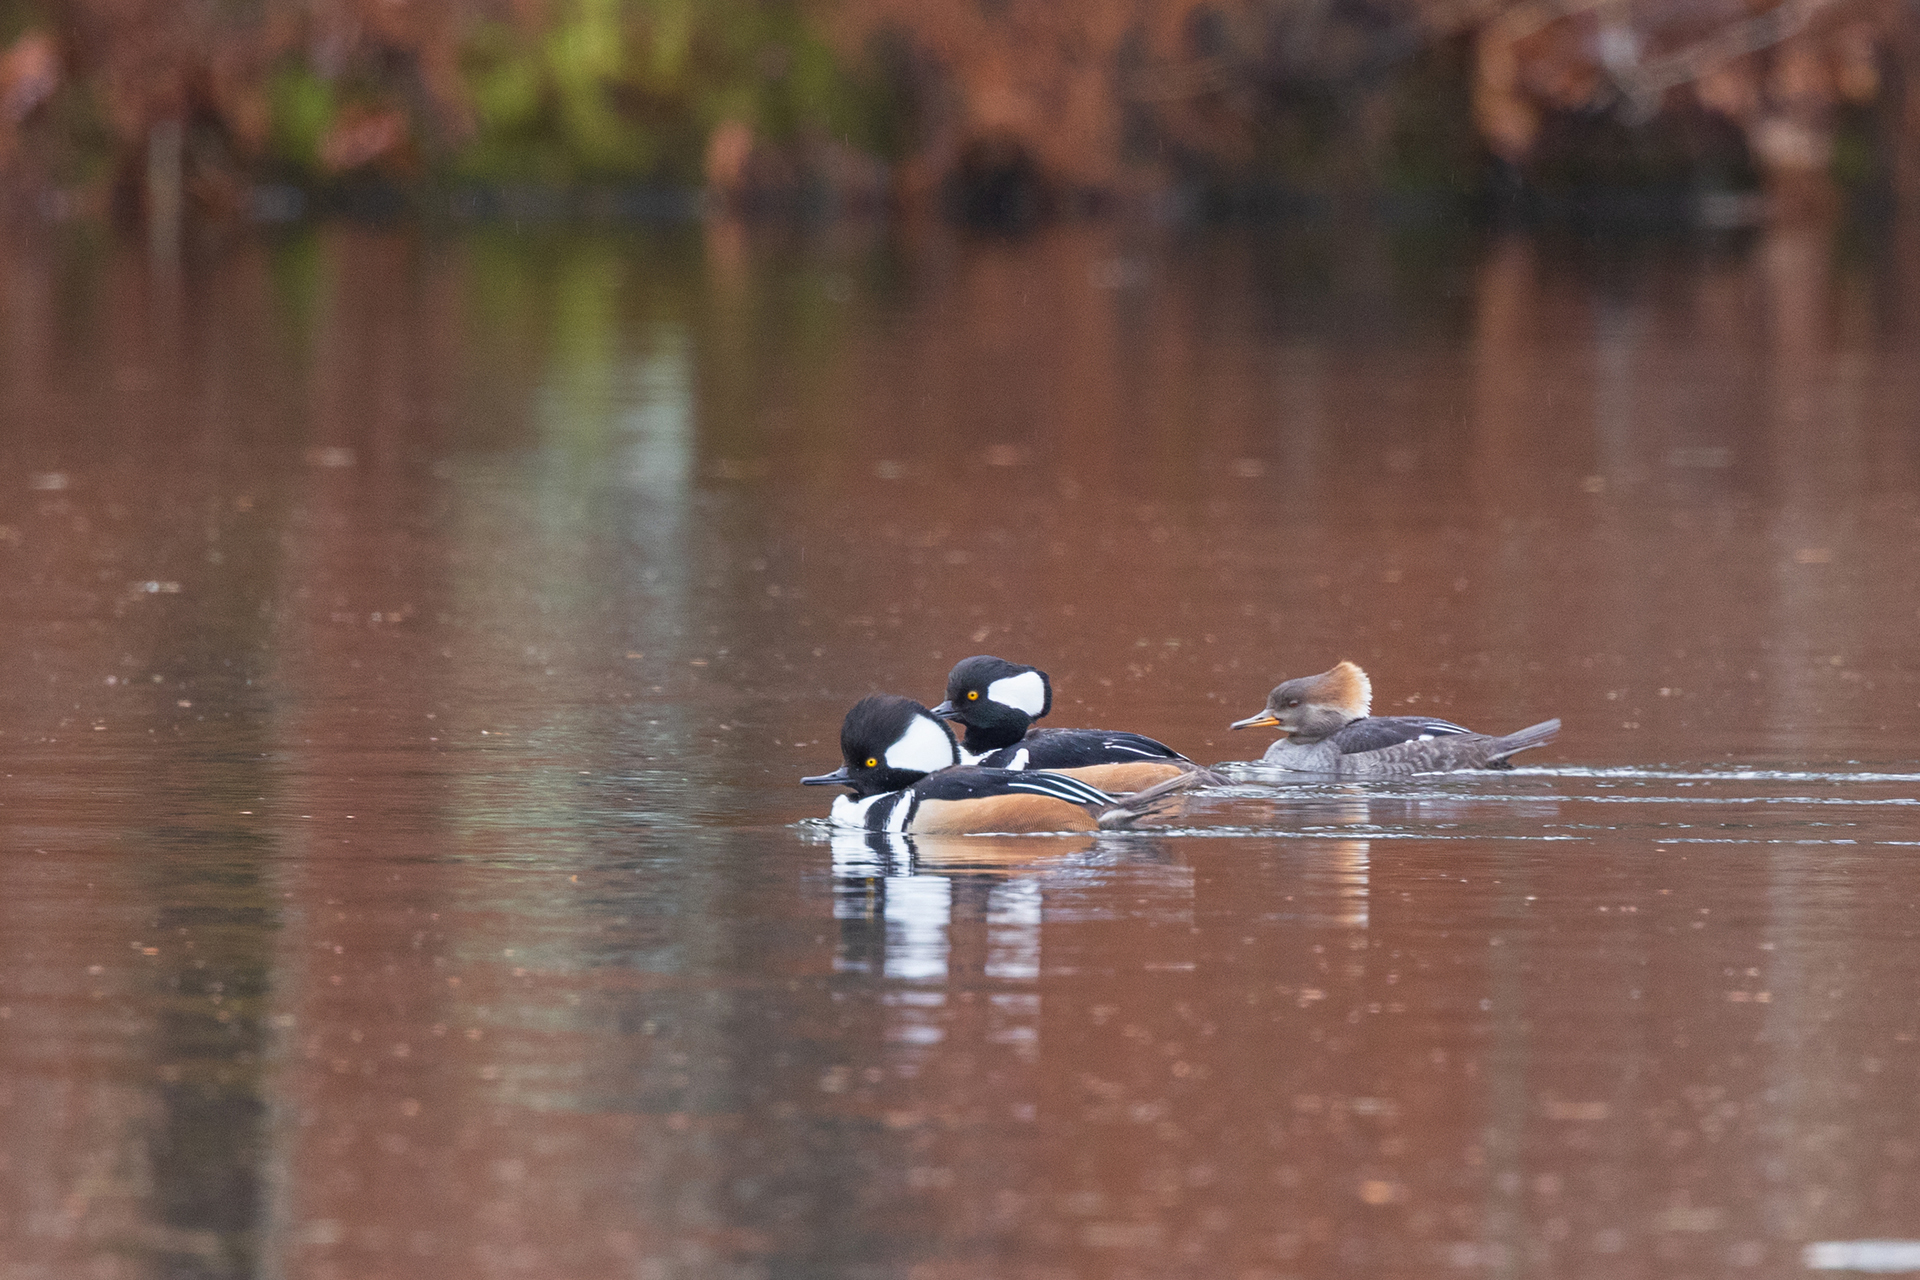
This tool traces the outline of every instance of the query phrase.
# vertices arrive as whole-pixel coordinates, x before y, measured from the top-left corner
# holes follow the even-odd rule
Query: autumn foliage
[[[1775,209],[1821,209],[1844,190],[1909,190],[1920,140],[1920,36],[1911,6],[1886,0],[1354,0],[1316,5],[1240,0],[518,0],[0,0],[0,181],[16,207],[150,211],[156,201],[212,214],[246,212],[264,187],[321,192],[372,184],[385,189],[703,187],[736,207],[828,212],[902,205],[1012,218],[1166,198],[1246,204],[1390,191],[1469,198],[1504,189],[1544,198],[1579,190],[1680,191],[1725,215],[1769,195]]]

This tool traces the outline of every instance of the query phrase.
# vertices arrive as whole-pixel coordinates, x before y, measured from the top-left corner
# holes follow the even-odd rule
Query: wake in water
[[[1540,766],[1505,770],[1457,771],[1444,775],[1452,783],[1535,777],[1544,777],[1606,781],[1729,782],[1791,782],[1825,784],[1903,784],[1920,788],[1920,773],[1855,770],[1786,770],[1733,767],[1711,768]],[[1257,761],[1229,761],[1212,766],[1215,771],[1237,783],[1254,783],[1270,786],[1353,787],[1357,781],[1276,768]],[[1441,775],[1413,775],[1413,779],[1387,780],[1388,787],[1423,778],[1436,778]],[[1368,785],[1369,794],[1383,793],[1377,785]]]
[[[1854,770],[1807,771],[1751,769],[1732,765],[1724,768],[1674,769],[1638,767],[1617,767],[1546,766],[1511,770],[1510,775],[1549,776],[1578,778],[1689,781],[1780,781],[1830,783],[1901,783],[1920,786],[1920,773],[1904,772],[1897,773]]]

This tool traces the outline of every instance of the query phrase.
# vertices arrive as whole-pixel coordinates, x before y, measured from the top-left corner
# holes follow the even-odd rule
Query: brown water
[[[91,232],[8,239],[0,264],[0,1278],[135,1277],[1081,1277],[1776,1277],[1873,1257],[1841,1242],[1920,1236],[1920,251],[1792,233],[1704,248],[1073,230],[1024,241],[475,232],[448,236],[337,229],[200,247],[175,271]],[[869,844],[821,828],[827,797],[794,781],[834,765],[841,712],[874,688],[937,698],[952,661],[983,650],[1046,665],[1060,691],[1054,721],[1145,730],[1210,761],[1258,756],[1266,737],[1224,732],[1276,682],[1352,656],[1373,673],[1380,711],[1434,712],[1500,732],[1558,714],[1566,732],[1517,771],[1362,786],[1245,784],[1195,800],[1168,833]]]

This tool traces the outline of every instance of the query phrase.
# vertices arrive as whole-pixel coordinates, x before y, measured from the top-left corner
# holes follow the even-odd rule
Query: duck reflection
[[[1174,864],[1164,843],[1135,834],[1016,840],[990,837],[916,837],[892,833],[840,832],[831,837],[836,917],[840,930],[834,965],[836,972],[865,973],[904,981],[941,982],[952,974],[1025,981],[1038,979],[1042,910],[1049,891],[1066,899],[1065,909],[1074,919],[1086,919],[1088,888],[1111,877],[1110,867],[1123,864],[1136,874],[1144,866],[1159,864],[1173,877],[1172,900],[1158,898],[1145,905],[1151,916],[1188,915],[1192,888],[1190,873]]]
[[[1320,873],[1331,880],[1333,911],[1328,923],[1342,927],[1366,930],[1369,924],[1370,870],[1370,842],[1365,839],[1334,839],[1327,841],[1325,854],[1319,861]],[[1365,786],[1343,785],[1299,810],[1301,826],[1335,836],[1344,828],[1374,828],[1376,819]]]
[[[1040,928],[1042,917],[1042,897],[1039,884],[1031,878],[1020,878],[994,885],[988,891],[985,912],[987,939],[984,973],[987,978],[1013,981],[1032,981],[1040,977]]]
[[[1040,888],[1032,876],[1050,866],[1059,866],[1095,847],[1094,837],[1037,841],[958,837],[911,837],[894,833],[842,832],[831,838],[836,918],[840,923],[840,943],[834,960],[836,971],[870,973],[903,981],[934,982],[948,978],[955,920],[986,924],[984,958],[975,967],[987,977],[1030,980],[1039,976]]]
[[[1328,851],[1328,868],[1336,883],[1335,900],[1338,905],[1332,923],[1355,929],[1366,929],[1370,921],[1369,903],[1370,843],[1364,840],[1334,841]]]
[[[1300,812],[1306,826],[1323,828],[1360,827],[1373,825],[1375,821],[1372,805],[1365,788],[1357,786],[1343,786],[1337,791],[1307,805]]]
[[[910,1080],[960,1059],[1033,1067],[1041,1059],[1045,924],[1080,925],[1193,924],[1194,879],[1190,868],[1176,862],[1164,842],[1135,834],[1047,838],[935,837],[844,831],[831,839],[839,935],[834,970],[878,985],[877,1003],[885,1012],[877,1031],[887,1074]],[[1033,1088],[1002,1081],[1015,1112],[1031,1117],[1038,1104]],[[1082,964],[1072,947],[1055,961],[1051,975],[1073,981]]]

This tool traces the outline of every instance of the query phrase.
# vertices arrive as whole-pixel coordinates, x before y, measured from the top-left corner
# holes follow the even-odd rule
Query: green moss
[[[527,36],[497,23],[476,28],[463,50],[462,70],[477,114],[478,136],[448,160],[456,173],[484,180],[533,180],[552,183],[632,179],[697,182],[710,131],[729,120],[747,123],[759,136],[781,142],[813,129],[852,139],[882,132],[870,122],[874,104],[808,23],[798,4],[766,0],[568,0],[543,33]]]
[[[567,153],[582,176],[639,174],[645,171],[652,156],[644,127],[616,109],[613,94],[627,71],[619,0],[575,0],[570,12],[545,38],[543,52],[553,96],[554,118]]]
[[[269,149],[274,158],[299,170],[312,172],[318,168],[321,144],[333,122],[338,108],[334,86],[318,76],[304,64],[294,63],[284,66],[274,74],[269,84],[270,125]]]
[[[479,31],[469,46],[466,62],[466,81],[482,133],[509,133],[534,127],[541,108],[543,74],[536,58],[518,46],[510,30],[500,24],[490,24]]]

